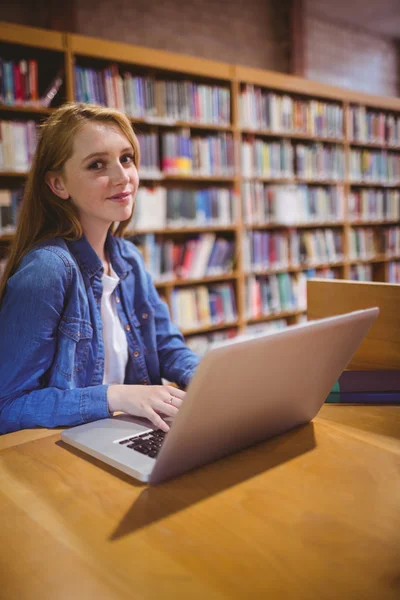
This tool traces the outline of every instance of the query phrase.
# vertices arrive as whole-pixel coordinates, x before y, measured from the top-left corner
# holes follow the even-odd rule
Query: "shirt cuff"
[[[97,386],[88,387],[82,389],[80,410],[82,419],[85,422],[89,422],[111,417],[108,408],[107,395],[108,385],[99,385]]]

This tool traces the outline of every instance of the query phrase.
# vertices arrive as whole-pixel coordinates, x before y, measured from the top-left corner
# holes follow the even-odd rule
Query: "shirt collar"
[[[66,242],[71,252],[76,259],[82,271],[91,277],[98,273],[100,274],[104,271],[102,262],[84,234],[79,240]],[[119,244],[116,238],[109,232],[106,239],[106,247],[113,269],[121,280],[122,280],[133,267],[125,260],[121,254]]]

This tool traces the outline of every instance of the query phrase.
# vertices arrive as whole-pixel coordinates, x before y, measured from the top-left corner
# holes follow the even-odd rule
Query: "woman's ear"
[[[53,193],[62,199],[67,200],[69,199],[70,195],[66,187],[62,177],[59,173],[50,171],[46,173],[45,180],[47,184]]]

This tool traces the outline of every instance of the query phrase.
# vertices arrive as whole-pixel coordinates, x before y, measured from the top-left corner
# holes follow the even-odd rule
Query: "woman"
[[[138,250],[121,236],[132,215],[138,183],[139,149],[137,139],[127,118],[116,110],[91,105],[72,103],[60,107],[43,125],[27,183],[21,214],[5,275],[0,287],[0,433],[37,426],[49,427],[74,425],[107,417],[116,410],[148,418],[156,427],[168,432],[169,427],[160,415],[175,416],[185,396],[183,391],[172,386],[161,386],[161,376],[185,388],[200,359],[186,347],[178,329],[171,323],[166,305],[160,300]]]

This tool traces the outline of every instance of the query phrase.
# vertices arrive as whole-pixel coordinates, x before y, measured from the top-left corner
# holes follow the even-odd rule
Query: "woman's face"
[[[83,126],[75,136],[72,156],[65,164],[60,184],[63,189],[64,199],[71,199],[78,209],[84,232],[106,229],[115,221],[123,221],[131,217],[134,199],[139,183],[138,173],[134,163],[134,151],[129,141],[116,125],[105,123],[96,123],[90,122]]]

